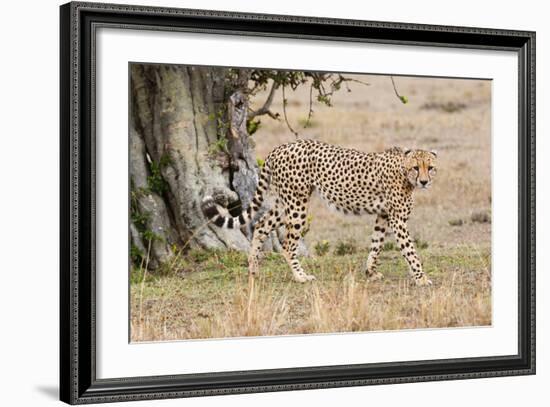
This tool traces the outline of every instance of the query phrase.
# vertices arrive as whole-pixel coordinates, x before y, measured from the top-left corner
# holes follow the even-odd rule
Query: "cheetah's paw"
[[[369,274],[368,272],[367,275],[367,280],[370,281],[378,281],[384,279],[384,275],[382,273],[378,272],[376,272]]]
[[[301,272],[303,273],[295,274],[294,277],[295,281],[299,282],[300,283],[305,283],[309,281],[312,281],[316,279],[315,276],[306,274],[306,273]]]
[[[419,278],[414,280],[416,286],[430,286],[432,285],[432,281],[425,275],[423,275],[423,276]]]

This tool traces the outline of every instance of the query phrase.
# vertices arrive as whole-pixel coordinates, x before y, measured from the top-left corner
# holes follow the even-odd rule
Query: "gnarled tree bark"
[[[137,252],[149,251],[149,267],[155,268],[170,260],[178,250],[192,248],[229,248],[244,251],[250,249],[246,231],[219,228],[209,222],[202,214],[201,203],[205,195],[212,195],[217,202],[225,206],[238,200],[243,208],[247,208],[256,189],[258,169],[252,143],[247,131],[248,101],[246,95],[250,72],[240,69],[237,73],[225,68],[164,65],[131,64],[130,166],[133,207],[131,231],[132,248]]]

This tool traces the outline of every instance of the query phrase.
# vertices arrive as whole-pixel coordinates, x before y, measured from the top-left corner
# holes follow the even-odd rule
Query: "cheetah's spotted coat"
[[[381,279],[383,275],[376,271],[378,257],[386,234],[392,229],[402,254],[408,263],[411,276],[417,285],[428,285],[432,283],[423,272],[421,263],[409,234],[407,224],[413,205],[412,193],[416,187],[428,188],[436,171],[435,167],[436,153],[422,150],[405,150],[395,147],[380,153],[366,153],[311,140],[300,140],[276,147],[268,156],[261,172],[258,186],[250,208],[235,217],[222,215],[211,197],[206,197],[203,202],[203,211],[217,226],[230,228],[248,223],[259,210],[264,201],[264,194],[270,187],[276,197],[274,206],[262,216],[255,225],[249,257],[249,272],[254,276],[258,271],[258,258],[262,246],[271,231],[281,226],[286,227],[286,238],[283,244],[283,253],[297,281],[302,282],[313,280],[314,276],[305,273],[297,257],[297,245],[306,222],[308,203],[312,192],[316,191],[331,205],[342,212],[356,215],[377,214],[370,250],[366,264],[366,274],[371,279]]]

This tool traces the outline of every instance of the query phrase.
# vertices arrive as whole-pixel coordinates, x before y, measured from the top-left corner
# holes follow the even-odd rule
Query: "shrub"
[[[314,246],[314,250],[317,256],[323,256],[327,254],[329,252],[330,248],[330,242],[327,240],[321,240],[323,241],[318,241]]]
[[[489,212],[485,211],[480,211],[478,212],[474,212],[471,216],[471,218],[472,222],[483,223],[491,223],[491,215]]]
[[[397,245],[392,241],[386,241],[383,246],[382,249],[386,251],[390,251],[397,250]]]
[[[348,255],[353,254],[357,251],[357,249],[354,242],[353,242],[349,240],[347,241],[339,241],[336,246],[334,253],[335,255],[340,256]]]
[[[414,243],[417,249],[427,249],[428,247],[429,246],[427,241],[423,241],[420,237],[415,237],[414,239]]]

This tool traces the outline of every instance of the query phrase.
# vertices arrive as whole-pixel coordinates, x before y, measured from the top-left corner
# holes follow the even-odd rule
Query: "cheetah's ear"
[[[412,151],[412,149],[405,149],[404,154],[405,156],[409,155]]]
[[[437,151],[435,150],[431,150],[430,152],[436,159],[437,157]]]

